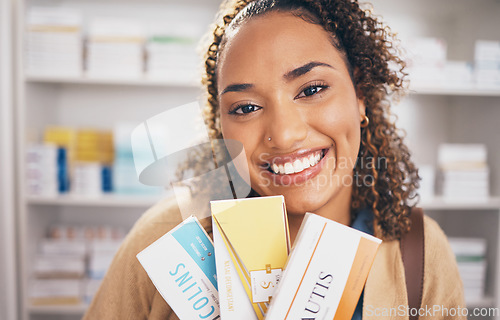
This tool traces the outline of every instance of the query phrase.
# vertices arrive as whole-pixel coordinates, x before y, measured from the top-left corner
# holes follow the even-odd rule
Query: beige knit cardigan
[[[103,281],[101,286],[84,316],[84,320],[112,319],[123,320],[158,319],[169,320],[178,318],[156,289],[135,256],[146,247],[181,222],[181,218],[174,200],[163,200],[145,213],[137,222],[124,241],[116,255]],[[466,317],[452,316],[453,308],[464,308],[463,288],[455,260],[444,233],[435,221],[426,216],[424,221],[425,235],[425,269],[421,320],[430,319],[466,319]],[[401,314],[407,303],[404,269],[399,248],[399,241],[395,241],[384,241],[381,245],[367,280],[364,292],[363,319],[409,319]],[[210,234],[211,230],[210,219],[205,219],[200,222]],[[443,311],[429,314],[429,311],[439,307]],[[448,317],[442,308],[448,308]]]

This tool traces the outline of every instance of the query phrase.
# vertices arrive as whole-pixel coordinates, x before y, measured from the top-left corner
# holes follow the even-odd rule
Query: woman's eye
[[[238,106],[229,112],[231,114],[242,115],[251,113],[257,111],[261,109],[261,107],[255,105],[247,104],[249,105],[244,105]]]
[[[301,98],[308,97],[312,96],[316,94],[327,87],[328,86],[322,85],[313,85],[304,89],[296,98]]]

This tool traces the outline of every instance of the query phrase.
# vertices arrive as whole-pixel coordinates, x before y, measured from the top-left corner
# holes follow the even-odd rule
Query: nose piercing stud
[[[271,141],[273,139],[270,137],[268,137],[268,141]]]

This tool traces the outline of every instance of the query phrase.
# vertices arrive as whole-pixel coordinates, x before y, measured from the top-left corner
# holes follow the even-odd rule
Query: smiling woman
[[[358,153],[360,141],[360,123],[366,113],[363,100],[357,97],[343,54],[330,44],[331,35],[319,25],[310,23],[290,13],[276,11],[252,19],[238,27],[238,32],[231,32],[225,39],[225,47],[219,54],[216,72],[220,113],[221,133],[224,138],[241,141],[247,154],[252,188],[260,195],[284,195],[290,218],[291,235],[293,240],[305,212],[313,212],[346,224],[350,225],[351,194],[352,186],[338,183],[340,177],[353,176],[353,168],[340,168],[335,165],[340,159],[349,159],[353,164]],[[230,90],[235,86],[239,90]]]
[[[350,225],[362,208],[369,208],[375,217],[375,234],[386,239],[397,239],[409,229],[410,202],[416,195],[418,176],[408,150],[390,119],[388,95],[404,93],[404,62],[400,60],[389,31],[354,2],[346,1],[228,1],[222,11],[223,21],[215,27],[213,40],[207,52],[205,82],[208,99],[207,114],[213,137],[240,140],[247,154],[253,189],[260,195],[284,194],[290,216],[291,238],[299,228],[303,212],[310,211]]]
[[[306,211],[311,212],[385,239],[383,240],[352,319],[373,318],[373,308],[406,310],[408,303],[404,270],[400,249],[400,239],[411,229],[410,218],[419,178],[409,152],[390,117],[390,97],[403,95],[405,88],[405,63],[399,58],[396,42],[389,29],[361,8],[355,0],[228,0],[223,4],[206,50],[204,82],[207,101],[205,113],[212,138],[237,140],[243,144],[249,168],[252,196],[285,195],[291,238],[293,242]],[[160,205],[144,215],[131,232],[114,261],[87,314],[87,319],[102,318],[132,318],[177,319],[135,259],[135,255],[179,222],[177,210]],[[422,263],[425,271],[421,295],[421,305],[431,308],[436,305],[451,309],[464,307],[462,286],[453,254],[441,229],[432,219],[424,217],[424,237],[425,255]],[[408,313],[398,314],[398,319],[408,319]],[[375,319],[388,319],[389,315],[375,315]],[[435,315],[431,319],[444,319],[452,317]]]

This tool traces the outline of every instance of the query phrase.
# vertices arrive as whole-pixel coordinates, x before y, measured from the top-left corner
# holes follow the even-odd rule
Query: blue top
[[[374,234],[373,227],[373,215],[370,209],[362,209],[358,214],[356,218],[353,222],[351,226],[353,228],[366,233],[372,235]],[[364,289],[363,289],[351,320],[362,320],[362,312],[364,293]]]

